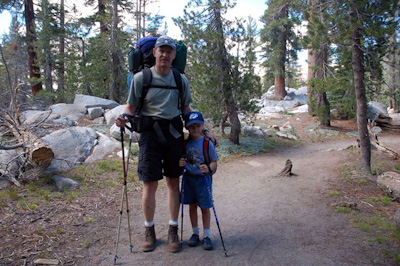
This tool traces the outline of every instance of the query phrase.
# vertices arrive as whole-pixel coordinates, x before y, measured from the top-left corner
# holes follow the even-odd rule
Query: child
[[[202,134],[204,127],[204,120],[202,114],[198,112],[190,112],[185,115],[185,126],[189,132],[189,137],[185,145],[186,159],[181,157],[179,165],[186,168],[184,179],[184,204],[189,204],[189,212],[193,233],[188,242],[189,246],[194,247],[200,242],[199,235],[197,207],[201,208],[204,233],[202,244],[205,250],[213,250],[213,245],[210,238],[210,209],[213,205],[211,192],[212,180],[212,173],[216,171],[218,158],[212,142],[204,138]],[[207,162],[203,150],[204,145],[203,141],[209,141],[208,154],[209,162]]]

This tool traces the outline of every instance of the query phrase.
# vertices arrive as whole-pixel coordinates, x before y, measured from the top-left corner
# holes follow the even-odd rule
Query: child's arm
[[[200,165],[200,167],[199,167],[203,174],[210,173],[215,172],[214,171],[217,167],[217,161],[212,161],[209,165],[208,167],[205,163]],[[211,169],[211,172],[210,171]]]

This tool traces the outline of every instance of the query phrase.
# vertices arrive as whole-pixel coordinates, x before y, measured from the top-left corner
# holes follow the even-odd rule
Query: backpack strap
[[[182,78],[181,74],[176,68],[172,68],[173,75],[175,80],[176,85],[177,83],[177,88],[179,93],[178,104],[178,109],[182,109],[184,107],[182,106],[183,100],[183,93]]]
[[[141,70],[143,74],[143,82],[142,95],[141,100],[137,108],[137,109],[136,113],[139,114],[143,106],[144,99],[146,96],[151,84],[152,76],[151,70],[149,68],[145,67],[145,68]]]
[[[210,142],[209,138],[204,137],[203,140],[203,154],[205,161],[205,162],[208,166],[210,164],[209,151],[209,140]]]

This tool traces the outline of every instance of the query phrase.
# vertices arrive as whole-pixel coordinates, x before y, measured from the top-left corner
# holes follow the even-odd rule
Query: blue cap
[[[166,36],[162,36],[158,38],[156,42],[155,47],[159,47],[164,46],[166,45],[170,47],[174,50],[176,50],[175,41],[170,37]]]
[[[192,111],[186,114],[184,119],[185,121],[185,127],[187,127],[193,124],[204,124],[204,119],[201,113],[200,112]]]

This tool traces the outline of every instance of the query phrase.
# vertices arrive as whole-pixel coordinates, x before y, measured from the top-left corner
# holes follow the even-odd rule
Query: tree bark
[[[227,110],[230,124],[231,124],[231,131],[228,138],[235,144],[239,144],[239,137],[241,129],[241,125],[238,117],[236,103],[233,96],[231,77],[231,65],[228,58],[228,54],[225,45],[225,40],[223,32],[222,20],[221,15],[219,8],[221,4],[219,0],[214,5],[215,24],[216,30],[220,36],[217,41],[217,48],[220,53],[220,59],[219,66],[221,69],[222,89]]]
[[[284,27],[286,28],[282,30],[279,35],[279,40],[280,45],[279,52],[280,53],[279,57],[280,59],[278,63],[277,70],[274,81],[275,89],[275,96],[282,100],[287,94],[286,90],[285,89],[285,71],[286,55],[287,47],[286,49],[287,38],[287,34],[288,30],[287,26]],[[288,6],[286,3],[282,8],[281,14],[280,15],[282,19],[287,19],[288,17]]]
[[[111,89],[111,94],[114,101],[120,102],[120,73],[122,72],[121,67],[120,59],[119,42],[117,34],[118,24],[118,0],[113,0],[113,5],[112,28],[112,37],[113,51],[112,55],[113,67],[113,79]]]
[[[100,33],[103,34],[107,32],[107,28],[105,19],[106,11],[106,7],[104,1],[106,0],[98,0],[98,12],[100,27]]]
[[[34,16],[33,0],[24,0],[24,9],[25,7],[24,13],[26,28],[26,38],[28,57],[28,63],[30,78],[32,79],[31,83],[34,85],[31,85],[32,95],[37,95],[35,94],[42,90],[42,83],[38,81],[41,77],[40,72],[40,68],[36,65],[37,55],[34,49],[34,43],[36,40],[36,34]]]
[[[60,49],[59,54],[60,59],[59,63],[58,72],[58,87],[57,89],[63,90],[64,88],[64,82],[65,62],[65,17],[64,0],[60,0],[60,23],[59,48]]]
[[[358,131],[360,142],[360,151],[361,171],[365,174],[371,175],[371,145],[368,131],[367,126],[367,105],[365,87],[364,81],[363,58],[363,53],[361,49],[361,37],[360,32],[358,26],[357,27],[353,21],[352,26],[352,65],[354,77],[354,83],[356,95],[357,111],[357,117]],[[356,19],[356,11],[353,10],[352,15],[353,19]]]
[[[309,109],[309,115],[317,115],[322,125],[326,126],[330,126],[330,104],[327,98],[326,93],[322,88],[318,89],[314,89],[314,85],[311,81],[314,79],[324,80],[326,76],[325,67],[328,63],[328,48],[326,44],[319,42],[319,49],[308,48],[308,79]],[[310,7],[310,15],[309,24],[312,25],[315,23],[314,16],[319,15],[323,23],[323,19],[324,21],[323,12],[325,11],[320,11],[316,10],[316,5],[321,2],[317,0],[309,0],[308,4]]]

